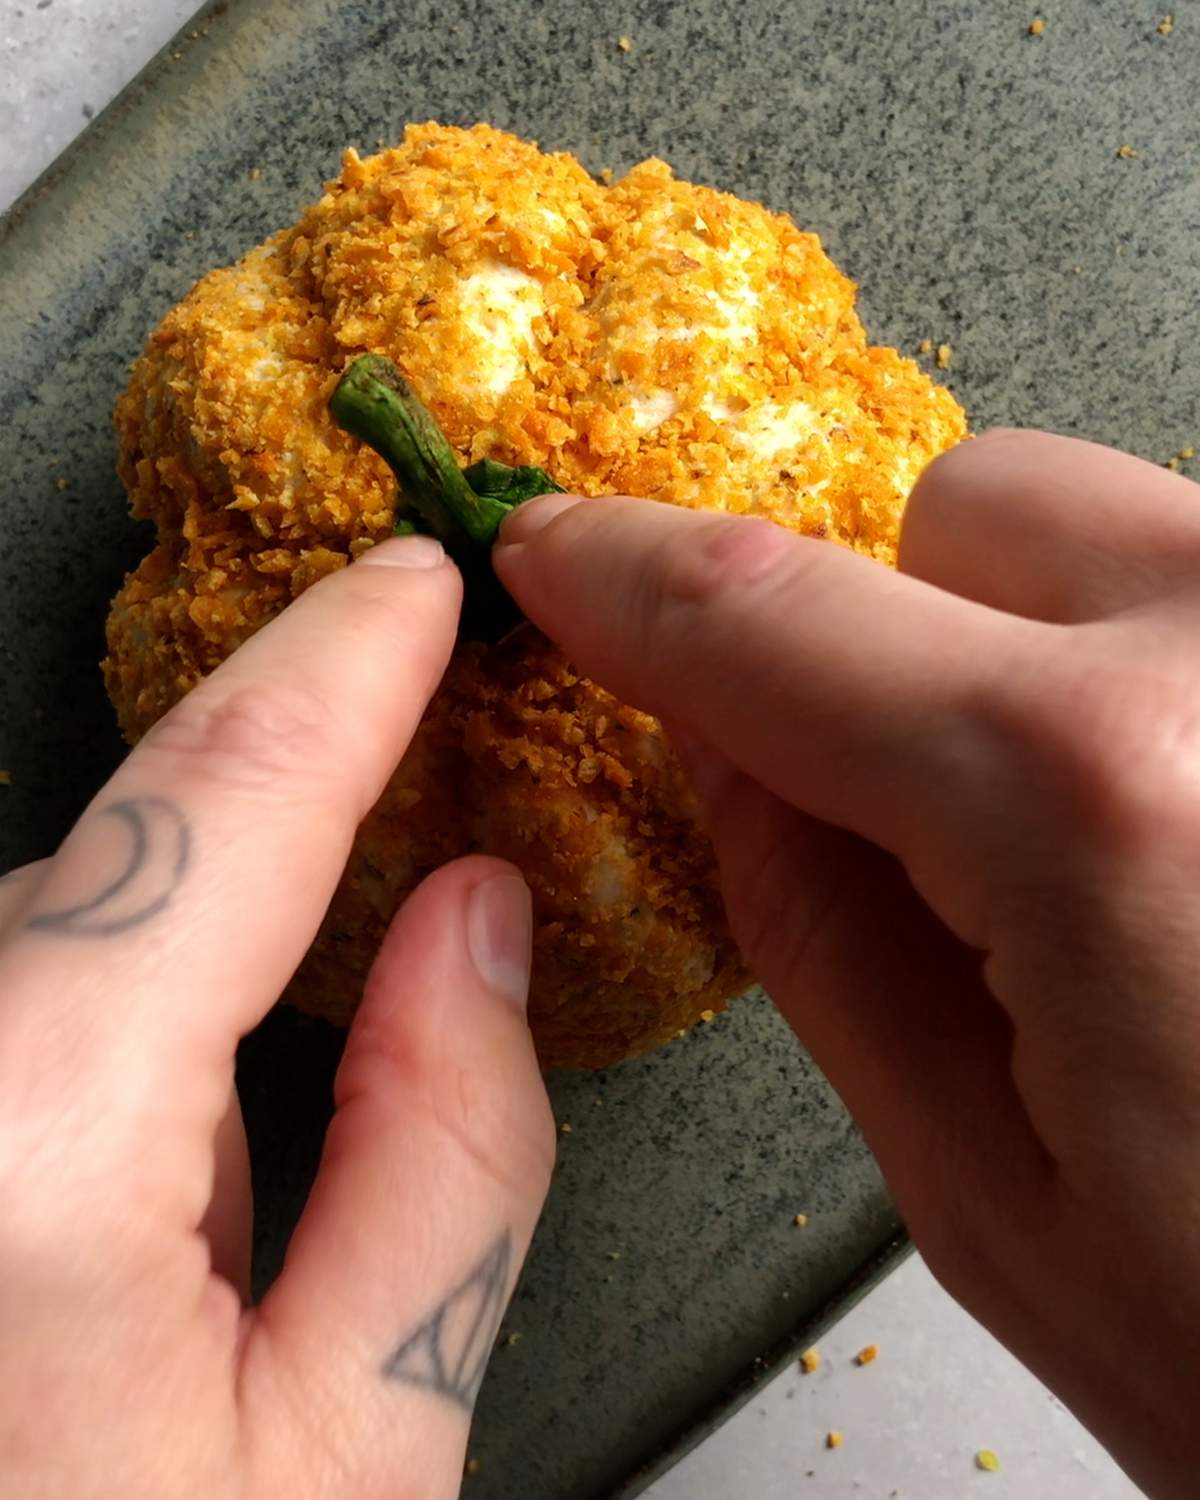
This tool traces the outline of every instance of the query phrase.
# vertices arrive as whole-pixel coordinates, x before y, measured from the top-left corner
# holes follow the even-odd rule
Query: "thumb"
[[[336,1109],[312,1194],[289,1248],[285,1269],[256,1315],[244,1349],[241,1388],[260,1493],[281,1493],[280,1475],[294,1475],[302,1492],[369,1497],[411,1493],[432,1497],[457,1496],[471,1408],[501,1319],[544,1200],[554,1156],[553,1122],[525,1019],[531,928],[529,892],[512,866],[477,856],[446,867],[424,882],[395,919],[370,975],[335,1084]]]

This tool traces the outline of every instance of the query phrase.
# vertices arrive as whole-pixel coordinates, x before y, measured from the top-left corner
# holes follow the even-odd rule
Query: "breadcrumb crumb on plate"
[[[126,737],[135,742],[168,708],[294,598],[393,531],[395,483],[381,458],[332,424],[327,400],[343,368],[365,350],[387,355],[415,387],[464,464],[484,458],[543,467],[562,488],[588,497],[621,491],[688,508],[761,516],[892,565],[904,501],[923,467],[967,432],[962,408],[912,360],[869,342],[855,311],[855,286],[789,217],[677,178],[653,158],[606,185],[565,153],[552,154],[483,124],[469,129],[411,126],[400,145],[365,158],[347,149],[339,175],[293,225],[201,281],[152,333],[117,409],[121,475],[135,516],[155,523],[158,543],[123,585],[110,614],[105,678]],[[745,989],[749,979],[725,921],[702,811],[655,720],[612,699],[529,626],[493,646],[464,639],[403,763],[362,826],[325,924],[285,998],[344,1024],[354,1012],[371,959],[397,906],[432,868],[474,849],[516,862],[533,890],[535,930],[529,1018],[541,1060],[548,1066],[604,1066],[668,1041]]]

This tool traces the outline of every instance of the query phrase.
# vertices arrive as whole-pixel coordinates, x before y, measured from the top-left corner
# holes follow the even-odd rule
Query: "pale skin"
[[[526,612],[607,687],[662,717],[705,801],[735,930],[750,963],[863,1126],[924,1254],[946,1285],[1069,1403],[1151,1496],[1193,1495],[1192,1427],[1200,1396],[1200,666],[1200,487],[1104,449],[1035,434],[996,434],[967,444],[928,469],[911,499],[897,572],[760,522],[693,514],[629,499],[531,501],[504,525],[495,566]],[[249,1220],[244,1144],[232,1088],[233,1048],[281,990],[331,894],[355,828],[399,758],[452,647],[460,582],[430,542],[396,539],[314,588],[183,702],[133,753],[55,857],[0,884],[0,1471],[22,1497],[353,1500],[456,1495],[477,1379],[545,1195],[554,1133],[523,1015],[529,952],[529,896],[511,867],[476,857],[439,871],[396,916],[348,1042],[321,1172],[280,1278],[258,1309],[244,1306]]]

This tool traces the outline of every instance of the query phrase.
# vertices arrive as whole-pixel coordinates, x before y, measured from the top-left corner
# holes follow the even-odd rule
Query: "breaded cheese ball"
[[[483,124],[467,130],[429,124],[408,128],[402,145],[365,160],[347,150],[340,176],[294,226],[202,280],[153,332],[117,410],[121,473],[135,515],[155,522],[158,543],[116,596],[108,624],[107,687],[130,742],[294,597],[392,532],[396,483],[382,458],[333,425],[327,402],[343,368],[366,351],[392,358],[436,417],[463,464],[485,457],[543,467],[563,488],[589,496],[620,491],[692,508],[754,514],[893,563],[903,502],[922,467],[966,433],[961,407],[907,358],[867,343],[849,281],[790,219],[711,189],[677,181],[662,161],[648,160],[608,187],[567,154],[551,154]],[[422,877],[450,857],[481,850],[517,863],[535,895],[535,959],[530,1018],[546,1066],[605,1066],[667,1040],[744,989],[748,976],[724,921],[711,849],[696,804],[657,723],[580,676],[557,649],[526,625],[495,647],[463,641],[409,753],[363,826],[324,925],[286,998],[343,1023],[354,1013],[367,967],[396,908]]]

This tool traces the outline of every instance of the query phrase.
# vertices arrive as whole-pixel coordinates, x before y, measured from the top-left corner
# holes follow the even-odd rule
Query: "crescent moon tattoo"
[[[103,936],[119,934],[146,922],[166,908],[185,874],[191,856],[191,833],[186,819],[176,804],[164,798],[145,797],[121,800],[101,810],[98,816],[114,818],[125,824],[130,840],[124,868],[92,898],[58,910],[35,914],[27,920],[29,929],[83,936]]]

